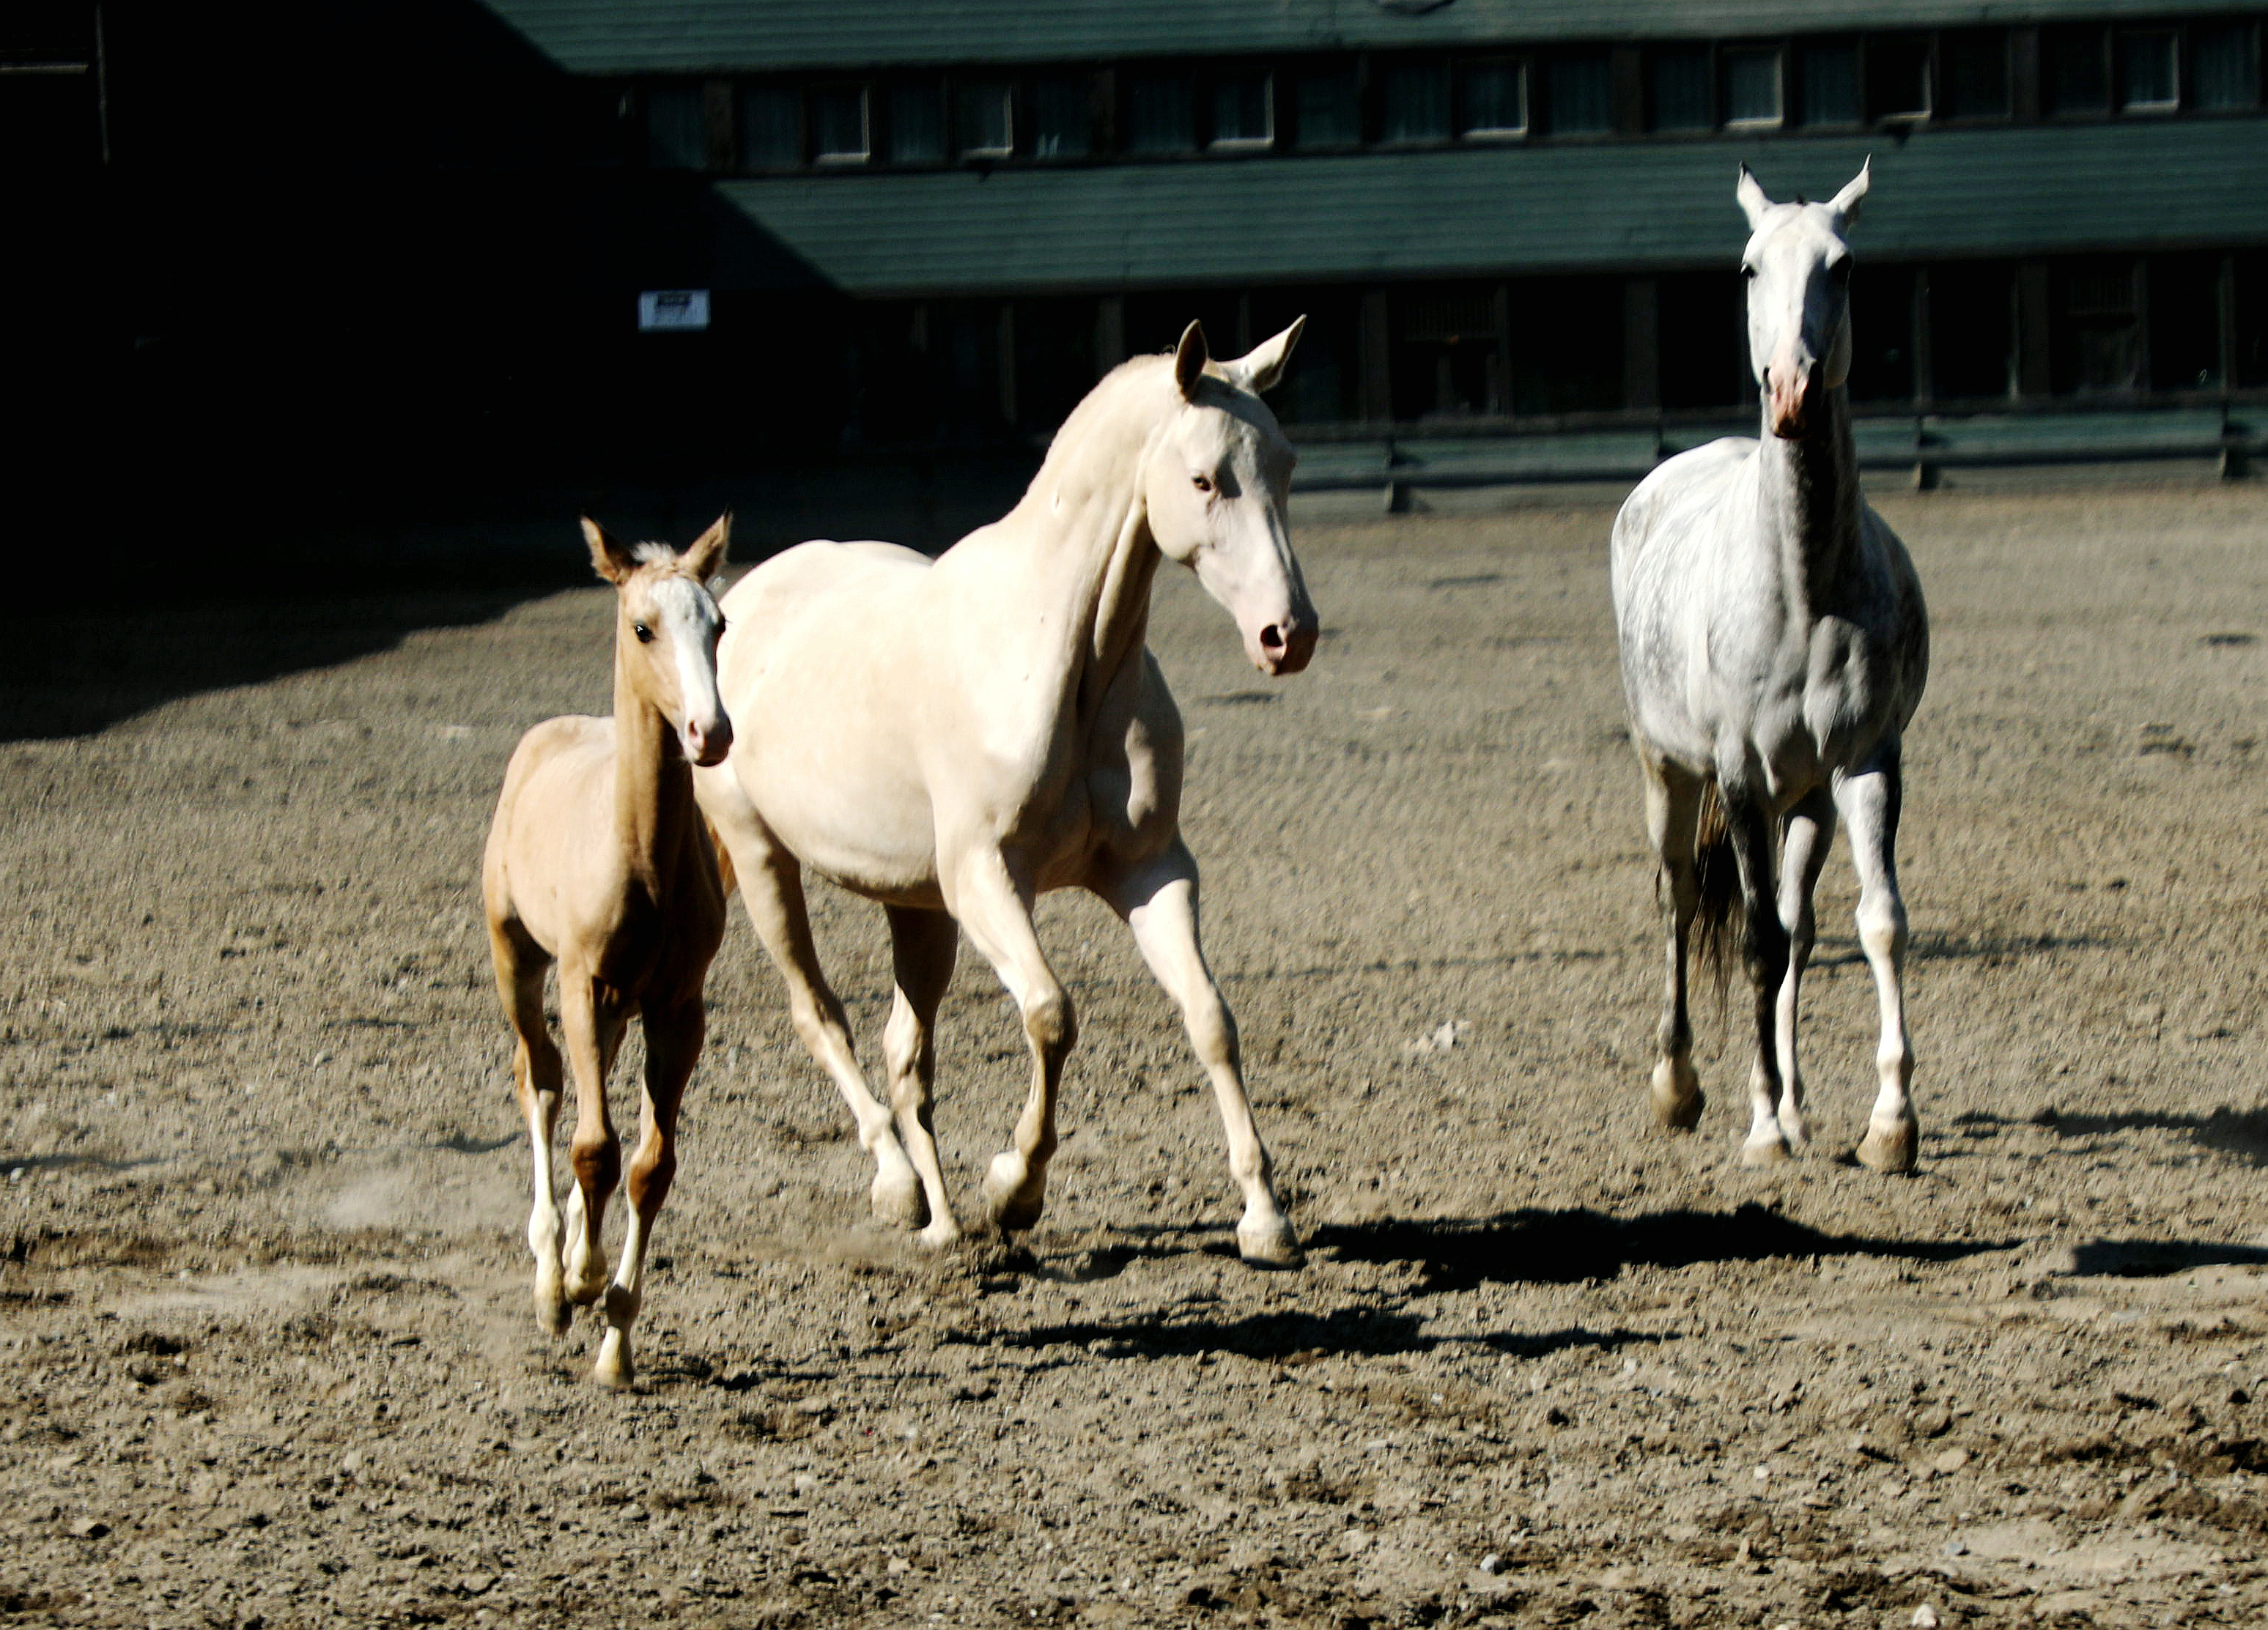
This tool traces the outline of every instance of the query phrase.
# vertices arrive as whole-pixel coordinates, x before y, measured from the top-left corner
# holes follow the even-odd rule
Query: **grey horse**
[[[1901,987],[1908,926],[1895,867],[1903,735],[1922,697],[1927,670],[1927,614],[1905,547],[1860,496],[1845,384],[1852,354],[1847,295],[1852,262],[1845,235],[1869,187],[1870,165],[1828,202],[1773,203],[1743,165],[1736,193],[1752,231],[1742,257],[1751,366],[1763,394],[1763,436],[1720,440],[1668,460],[1638,486],[1619,512],[1611,538],[1612,586],[1631,735],[1645,769],[1648,828],[1668,885],[1668,992],[1649,1101],[1665,1127],[1690,1130],[1705,1103],[1690,1059],[1688,942],[1697,916],[1707,947],[1730,923],[1735,863],[1758,1036],[1743,1164],[1778,1162],[1810,1141],[1795,1044],[1800,984],[1815,938],[1813,890],[1840,813],[1862,891],[1855,918],[1881,1001],[1880,1088],[1857,1158],[1877,1171],[1908,1171],[1917,1158],[1918,1123],[1908,1091],[1914,1062]]]

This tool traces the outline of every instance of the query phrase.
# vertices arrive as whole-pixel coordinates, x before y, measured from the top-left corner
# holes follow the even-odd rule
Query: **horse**
[[[1195,322],[1172,353],[1130,359],[1106,375],[1066,419],[1020,502],[934,559],[887,542],[806,541],[755,568],[728,594],[719,681],[743,732],[723,766],[696,772],[696,789],[760,938],[784,980],[795,1032],[844,1098],[875,1167],[871,1208],[940,1249],[961,1237],[943,1183],[932,1129],[933,1026],[964,929],[1018,1006],[1031,1058],[1031,1084],[1009,1149],[990,1160],[981,1188],[992,1222],[1004,1235],[1030,1229],[1042,1212],[1062,1069],[1076,1035],[1074,1010],[1039,943],[1031,915],[1038,894],[1070,886],[1088,889],[1123,918],[1152,972],[1181,1010],[1189,1038],[1214,1089],[1244,1207],[1236,1239],[1248,1261],[1288,1267],[1301,1259],[1243,1083],[1236,1028],[1198,942],[1198,868],[1178,831],[1184,733],[1162,671],[1145,643],[1152,582],[1162,556],[1187,564],[1237,621],[1249,660],[1269,677],[1298,673],[1310,660],[1319,626],[1285,530],[1292,452],[1259,393],[1278,382],[1305,319],[1238,360],[1214,363]],[[875,1099],[814,950],[803,887],[805,867],[884,907],[893,947],[895,993],[883,1041],[891,1108]]]
[[[734,733],[718,694],[715,655],[725,621],[705,583],[724,564],[729,528],[723,517],[681,554],[655,542],[626,547],[588,518],[581,521],[595,571],[616,589],[613,716],[556,717],[527,731],[511,757],[483,856],[482,894],[499,996],[516,1041],[512,1076],[533,1152],[534,1206],[526,1235],[535,1259],[534,1295],[539,1318],[554,1337],[566,1333],[571,1307],[600,1302],[607,1327],[594,1369],[598,1381],[619,1388],[635,1378],[630,1333],[641,1305],[644,1252],[675,1171],[678,1106],[704,1040],[703,980],[725,932],[725,899],[711,842],[693,800],[692,767],[721,761]],[[641,1017],[646,1045],[643,1134],[628,1173],[631,1217],[611,1284],[600,1242],[604,1210],[620,1176],[621,1154],[606,1100],[606,1082],[630,1018]],[[561,1059],[547,1032],[543,999],[547,969],[558,963],[561,1023],[578,1091],[564,1265],[553,1189],[550,1147],[561,1091]]]
[[[1914,1062],[1902,989],[1909,929],[1895,868],[1904,732],[1922,698],[1928,663],[1927,619],[1918,577],[1903,544],[1860,496],[1846,388],[1851,358],[1849,231],[1870,185],[1871,164],[1828,202],[1773,203],[1743,165],[1736,194],[1752,231],[1742,257],[1749,356],[1763,398],[1760,437],[1719,440],[1665,461],[1622,506],[1612,532],[1611,578],[1631,734],[1644,768],[1647,828],[1668,886],[1668,990],[1649,1102],[1665,1127],[1691,1130],[1705,1104],[1690,1061],[1687,936],[1698,916],[1705,950],[1723,946],[1737,886],[1758,1036],[1743,1164],[1768,1165],[1802,1148],[1811,1138],[1796,1050],[1800,985],[1815,939],[1812,893],[1840,814],[1861,887],[1855,921],[1880,999],[1879,1090],[1856,1158],[1878,1172],[1906,1172],[1916,1162],[1918,1126],[1909,1090]]]

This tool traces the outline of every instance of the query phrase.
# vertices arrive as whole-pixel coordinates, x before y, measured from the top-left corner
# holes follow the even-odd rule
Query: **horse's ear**
[[[1760,227],[1765,212],[1770,209],[1771,202],[1744,163],[1740,167],[1736,195],[1752,231]]]
[[[1280,381],[1288,360],[1303,331],[1305,320],[1303,314],[1284,331],[1258,346],[1242,358],[1220,364],[1228,378],[1256,394],[1270,389]]]
[[[1209,358],[1207,344],[1200,321],[1193,320],[1186,328],[1177,345],[1174,355],[1175,379],[1181,393],[1185,400],[1192,400]]]
[[[680,555],[680,562],[684,569],[704,584],[725,564],[732,516],[728,510]]]
[[[1869,191],[1871,171],[1871,158],[1869,154],[1858,175],[1830,200],[1828,207],[1837,217],[1838,227],[1846,227],[1859,217],[1860,205]]]
[[[619,585],[636,571],[637,562],[633,553],[588,516],[581,518],[581,525],[590,550],[593,569],[602,579]]]

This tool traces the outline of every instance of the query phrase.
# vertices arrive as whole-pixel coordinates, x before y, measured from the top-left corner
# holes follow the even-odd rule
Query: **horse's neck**
[[[1823,392],[1819,422],[1809,435],[1789,440],[1774,436],[1767,424],[1761,434],[1758,457],[1759,517],[1765,536],[1781,561],[1785,583],[1792,598],[1808,608],[1831,594],[1857,566],[1861,524],[1861,503],[1846,387]]]
[[[625,873],[657,891],[672,870],[692,817],[693,799],[690,767],[674,745],[673,727],[658,710],[637,695],[618,661],[615,687],[615,815],[613,838],[618,861]]]

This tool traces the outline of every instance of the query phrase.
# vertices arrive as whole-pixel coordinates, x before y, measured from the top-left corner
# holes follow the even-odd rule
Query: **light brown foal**
[[[725,620],[705,584],[725,562],[730,517],[725,517],[681,554],[657,543],[626,547],[586,518],[582,523],[596,571],[617,589],[613,717],[555,717],[527,731],[511,759],[483,859],[483,897],[499,994],[517,1041],[513,1081],[533,1149],[534,1207],[528,1228],[538,1315],[554,1336],[566,1333],[572,1304],[602,1303],[607,1325],[594,1373],[607,1385],[627,1385],[635,1374],[629,1334],[640,1306],[644,1254],[674,1172],[678,1105],[704,1039],[704,974],[722,939],[726,914],[715,855],[693,797],[690,766],[722,761],[733,735],[717,687],[716,648]],[[606,1101],[606,1079],[631,1017],[642,1016],[647,1047],[642,1136],[629,1172],[630,1220],[617,1272],[609,1284],[601,1243],[602,1214],[620,1176],[621,1153]],[[560,1055],[547,1031],[543,998],[546,971],[559,964],[561,1024],[578,1093],[563,1274],[561,1219],[554,1200],[550,1151],[562,1081]]]

